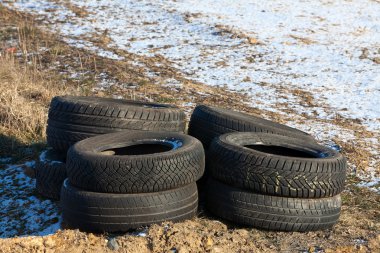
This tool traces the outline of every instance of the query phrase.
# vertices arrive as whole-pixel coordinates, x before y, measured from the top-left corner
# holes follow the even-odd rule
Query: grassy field
[[[42,30],[38,27],[39,23],[34,17],[8,10],[0,5],[0,100],[0,157],[13,157],[13,164],[34,159],[45,146],[45,129],[49,102],[53,96],[65,94],[107,96],[117,96],[125,98],[177,104],[189,112],[196,103],[203,103],[236,109],[265,116],[279,122],[285,122],[290,120],[281,115],[252,108],[246,105],[247,97],[221,88],[207,86],[183,78],[173,69],[168,66],[160,68],[161,76],[175,78],[183,82],[182,88],[174,89],[163,84],[159,78],[153,78],[145,75],[143,70],[129,63],[137,56],[124,54],[128,61],[118,61],[104,58],[84,50],[71,47],[61,41],[59,36]],[[377,252],[380,248],[380,199],[378,194],[367,189],[356,186],[358,179],[351,175],[347,182],[346,190],[342,193],[343,203],[341,219],[332,230],[304,233],[267,232],[249,228],[237,227],[224,221],[219,221],[201,209],[199,217],[189,221],[175,224],[169,223],[154,225],[144,231],[145,236],[138,236],[134,233],[120,234],[97,234],[85,233],[75,230],[64,229],[52,235],[38,237],[0,238],[0,252],[90,252],[111,251],[107,246],[108,240],[115,238],[120,247],[119,252],[298,252]],[[342,152],[348,157],[350,165],[359,168],[367,166],[370,156],[360,144],[352,143],[339,143],[343,148]],[[106,89],[101,89],[98,84],[103,81],[106,75],[106,81],[121,85],[113,85]],[[358,133],[357,138],[368,133],[357,125],[351,125]],[[160,58],[138,58],[148,64]],[[344,118],[336,118],[337,124],[342,125],[348,124]],[[155,64],[150,64],[153,71],[157,68]],[[192,104],[185,108],[183,104]]]

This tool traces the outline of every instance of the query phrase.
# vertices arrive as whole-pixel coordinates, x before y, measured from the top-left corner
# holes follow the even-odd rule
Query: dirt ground
[[[239,227],[211,216],[201,206],[198,218],[174,224],[170,223],[157,224],[140,230],[122,234],[92,234],[69,229],[63,229],[54,234],[45,236],[26,236],[0,239],[0,252],[174,252],[380,252],[380,195],[366,188],[357,187],[358,179],[352,172],[347,181],[346,189],[342,194],[343,203],[340,221],[331,230],[303,233],[268,232],[249,228]],[[73,48],[64,43],[55,35],[38,29],[38,21],[34,17],[9,10],[0,6],[0,51],[23,66],[30,62],[35,62],[30,66],[68,87],[67,93],[103,96],[114,96],[177,104],[189,113],[196,103],[202,103],[232,108],[250,113],[259,114],[276,121],[285,123],[291,119],[291,115],[287,117],[272,112],[259,110],[245,105],[248,98],[243,95],[220,88],[212,87],[185,79],[163,59],[158,56],[144,58],[124,52],[118,52],[130,60],[136,57],[153,71],[159,72],[161,76],[155,77],[146,76],[143,70],[125,61],[117,61],[101,57],[80,49]],[[337,125],[352,128],[357,134],[357,139],[350,143],[338,143],[342,148],[342,152],[348,157],[350,170],[364,168],[371,158],[371,154],[364,148],[365,143],[360,142],[361,136],[372,135],[357,123],[348,123],[346,119],[337,117],[335,120]],[[19,153],[35,140],[19,138],[20,148],[15,148],[13,143],[2,142],[1,155],[10,155],[19,161],[26,160]],[[173,78],[185,84],[178,88],[163,85],[161,81],[163,77]],[[99,88],[99,83],[103,81],[115,83],[107,90]],[[8,135],[18,139],[17,134],[10,131]],[[33,146],[36,155],[42,148]],[[10,52],[13,47],[19,54]],[[304,96],[307,102],[307,94],[303,93],[299,96]],[[20,31],[24,31],[22,40],[20,36]],[[42,46],[49,50],[38,50]],[[44,135],[39,140],[44,143]],[[156,62],[162,62],[158,68]],[[32,154],[28,159],[35,158]]]
[[[234,227],[222,221],[215,220],[211,217],[197,218],[192,220],[174,224],[168,223],[153,225],[146,231],[146,235],[140,236],[133,234],[98,234],[86,233],[75,230],[62,230],[53,235],[41,237],[29,237],[2,239],[0,252],[109,252],[113,251],[122,252],[377,252],[380,247],[380,236],[378,232],[380,227],[374,218],[380,214],[375,210],[365,211],[357,207],[344,206],[339,223],[331,230],[326,231],[302,233],[268,232],[251,229]],[[116,241],[116,248],[111,248],[110,241]]]

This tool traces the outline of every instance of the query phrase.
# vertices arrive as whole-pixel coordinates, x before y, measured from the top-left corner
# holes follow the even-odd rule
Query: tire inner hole
[[[281,146],[269,145],[263,145],[259,144],[261,145],[244,145],[244,147],[258,151],[271,154],[285,156],[293,157],[308,158],[316,158],[320,157],[317,153],[313,153],[299,150],[291,148]]]
[[[150,143],[148,144],[138,144],[124,147],[112,148],[101,151],[102,154],[109,155],[139,155],[152,154],[165,152],[169,151],[174,148],[170,145],[161,144],[155,143]]]

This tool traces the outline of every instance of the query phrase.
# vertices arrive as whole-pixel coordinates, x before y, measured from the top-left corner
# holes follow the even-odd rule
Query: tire
[[[50,107],[49,112],[47,132],[47,140],[49,145],[58,150],[65,151],[78,140],[84,139],[96,135],[126,130],[156,131],[171,132],[184,132],[185,128],[185,114],[179,108],[170,105],[108,98],[91,97],[59,96],[53,98]],[[75,138],[70,134],[75,133]]]
[[[63,222],[70,227],[74,228],[78,228],[84,231],[99,232],[122,232],[148,225],[165,221],[180,221],[193,218],[197,214],[198,197],[196,184],[194,183],[175,189],[161,192],[137,194],[115,194],[91,192],[77,188],[69,184],[68,180],[65,180],[61,194],[61,200],[63,215]]]
[[[309,198],[317,198],[333,196],[339,193],[343,190],[346,176],[346,159],[339,153],[333,150],[305,140],[270,134],[256,133],[229,133],[221,136],[213,141],[209,151],[210,155],[209,163],[212,176],[220,181],[233,186],[250,190],[258,193],[272,195],[288,197]]]
[[[341,207],[341,199],[339,194],[333,197],[316,199],[289,198],[265,195],[257,194],[236,188],[211,179],[209,182],[209,189],[207,197],[207,206],[208,210],[217,216],[236,223],[266,230],[285,231],[296,231],[301,232],[326,229],[330,228],[338,221]]]
[[[52,147],[59,152],[64,152],[66,153],[69,148],[74,144],[79,141],[92,137],[99,135],[99,134],[88,133],[84,132],[79,132],[62,129],[56,128],[51,123],[47,128],[46,132],[49,139],[48,143]]]
[[[258,132],[273,133],[286,136],[301,138],[312,142],[316,142],[311,135],[294,128],[258,117],[235,111],[202,105],[198,105],[194,110],[191,117],[189,125],[188,133],[201,141],[205,148],[208,149],[213,139],[225,133],[234,132]]]
[[[39,158],[36,163],[35,176],[36,174],[36,189],[40,195],[50,199],[59,200],[61,187],[63,182],[66,177],[65,154],[62,154],[53,150],[49,150],[42,152]]]
[[[123,132],[119,132],[90,138],[77,143],[69,149],[67,160],[67,170],[70,183],[74,186],[91,191],[110,193],[141,193],[161,191],[172,189],[195,182],[203,175],[205,163],[204,151],[201,143],[196,139],[190,136],[178,133],[142,132],[137,133]],[[106,154],[101,152],[108,150]],[[115,152],[114,156],[111,152]]]

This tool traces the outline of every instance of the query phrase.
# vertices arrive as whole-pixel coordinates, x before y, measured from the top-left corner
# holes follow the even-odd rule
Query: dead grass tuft
[[[317,43],[316,42],[308,38],[302,37],[295,35],[289,35],[289,37],[294,39],[299,42],[307,45],[313,44]]]
[[[215,27],[218,31],[218,35],[224,36],[228,36],[232,38],[235,38],[246,39],[246,43],[253,45],[263,45],[264,43],[252,35],[245,33],[242,32],[237,30],[232,27],[227,26],[223,25],[216,25]]]
[[[290,91],[292,94],[299,97],[301,101],[300,100],[302,106],[309,107],[317,107],[317,105],[311,92],[309,92],[304,90],[298,89],[294,89]]]
[[[82,18],[87,17],[92,13],[86,10],[86,8],[77,6],[78,5],[72,4],[68,1],[63,1],[62,4],[67,8],[73,12],[77,17]]]
[[[45,138],[45,130],[47,115],[48,105],[52,97],[63,92],[63,88],[56,83],[49,80],[39,72],[32,68],[20,65],[11,55],[0,56],[0,130],[2,134],[12,140],[16,139],[21,143],[39,142]],[[8,143],[3,141],[1,145],[2,149],[14,148],[14,141]]]
[[[31,144],[44,142],[48,107],[52,97],[56,95],[61,95],[69,92],[67,85],[63,85],[57,75],[48,74],[48,61],[56,60],[59,54],[52,49],[49,58],[45,57],[38,53],[41,48],[47,48],[49,44],[55,44],[52,37],[47,34],[41,33],[31,19],[27,16],[17,15],[4,7],[0,6],[0,38],[3,42],[0,46],[0,156],[16,155],[25,147]]]
[[[356,142],[350,141],[352,142],[343,142],[337,139],[334,139],[334,143],[335,142],[342,147],[342,153],[347,157],[348,157],[349,161],[353,163],[358,171],[363,170],[361,171],[366,171],[368,168],[371,157],[371,156],[370,152],[365,149],[365,147],[361,147],[361,144]]]

